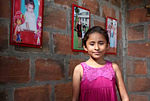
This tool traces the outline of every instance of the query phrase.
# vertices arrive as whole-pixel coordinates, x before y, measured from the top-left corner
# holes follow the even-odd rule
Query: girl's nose
[[[99,50],[99,45],[97,43],[95,46],[96,51],[97,50]]]

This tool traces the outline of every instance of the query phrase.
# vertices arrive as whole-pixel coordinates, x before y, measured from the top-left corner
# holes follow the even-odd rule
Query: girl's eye
[[[90,43],[91,46],[95,45],[93,44],[95,43]]]
[[[105,43],[100,43],[98,44],[103,45]]]

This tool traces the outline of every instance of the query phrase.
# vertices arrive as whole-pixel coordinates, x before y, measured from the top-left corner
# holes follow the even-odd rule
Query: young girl
[[[25,25],[24,23],[22,27],[24,28],[22,29],[35,31],[37,30],[36,25],[36,17],[34,13],[35,6],[34,1],[35,0],[25,0],[25,4],[26,10],[25,15],[24,13],[26,20],[25,21]]]
[[[79,20],[76,24],[76,29],[78,37],[78,48],[82,48],[82,29],[81,31],[82,25],[81,18],[79,16],[78,20]]]
[[[111,62],[104,59],[104,56],[109,47],[109,38],[106,30],[102,29],[101,27],[95,26],[87,31],[84,37],[83,42],[83,46],[85,50],[86,51],[87,51],[90,56],[90,57],[87,61],[80,64],[75,67],[73,75],[73,96],[72,101],[118,101],[117,99],[116,90],[115,86],[117,85],[122,101],[129,101],[129,99],[123,80],[121,72],[117,64]],[[117,84],[116,82],[117,80]]]

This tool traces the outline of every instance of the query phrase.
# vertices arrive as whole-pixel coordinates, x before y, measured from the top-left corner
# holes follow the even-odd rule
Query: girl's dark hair
[[[25,5],[31,4],[31,6],[32,4],[35,9],[34,0],[25,0]]]
[[[87,47],[86,46],[86,43],[89,37],[89,35],[96,32],[104,36],[107,42],[108,45],[109,41],[109,37],[106,30],[102,28],[99,26],[95,26],[91,28],[86,32],[82,41],[83,42],[83,46]]]

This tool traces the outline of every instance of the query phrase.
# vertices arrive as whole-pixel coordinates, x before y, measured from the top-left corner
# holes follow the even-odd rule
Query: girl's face
[[[34,6],[32,4],[28,4],[27,3],[26,8],[29,13],[33,13],[34,10]]]
[[[81,18],[79,18],[79,22],[81,22]]]
[[[16,23],[18,24],[16,25],[21,25],[21,20],[19,19],[17,19]]]
[[[85,51],[87,51],[91,58],[96,59],[104,58],[103,57],[104,55],[109,47],[108,48],[109,44],[107,44],[107,42],[104,36],[101,34],[97,32],[93,32],[95,33],[90,34],[88,40],[86,42],[86,47],[84,46]]]

